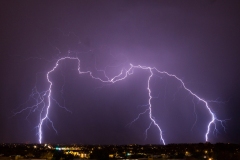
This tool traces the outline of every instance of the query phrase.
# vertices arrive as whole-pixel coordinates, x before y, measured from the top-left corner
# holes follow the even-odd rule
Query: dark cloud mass
[[[39,121],[40,108],[33,112],[25,111],[21,114],[13,115],[21,109],[33,105],[35,101],[32,99],[26,103],[35,85],[40,92],[47,88],[46,72],[53,67],[57,59],[66,55],[77,56],[81,59],[81,67],[83,71],[92,70],[95,75],[104,78],[96,69],[105,69],[109,77],[113,77],[124,67],[129,67],[129,63],[154,67],[176,75],[185,81],[187,87],[204,99],[221,101],[221,103],[209,103],[219,119],[228,119],[225,123],[225,130],[217,123],[219,130],[214,132],[212,127],[209,136],[210,142],[240,142],[239,116],[240,74],[240,20],[240,5],[239,1],[209,0],[194,1],[190,0],[183,1],[173,0],[146,1],[140,0],[129,1],[125,0],[119,1],[104,0],[100,1],[89,0],[73,1],[23,1],[1,0],[0,5],[0,67],[1,71],[0,110],[0,142],[38,142],[36,127]],[[49,122],[44,125],[43,142],[54,143],[112,144],[123,144],[136,143],[140,144],[159,143],[159,131],[152,125],[148,132],[148,138],[146,138],[145,129],[149,127],[150,122],[147,114],[142,115],[139,120],[129,125],[137,116],[145,110],[148,99],[148,93],[146,88],[149,72],[138,70],[124,81],[111,85],[105,85],[85,75],[77,75],[77,61],[63,61],[52,75],[50,80],[54,81],[53,96],[62,106],[66,106],[72,113],[66,111],[53,102],[50,115],[58,134],[54,132]],[[153,115],[162,128],[166,143],[182,143],[203,142],[207,123],[211,118],[206,109],[199,101],[195,100],[197,117],[197,121],[193,127],[196,118],[192,98],[187,92],[182,89],[177,81],[165,75],[153,77],[151,85],[153,95],[157,97],[152,100],[153,110]]]

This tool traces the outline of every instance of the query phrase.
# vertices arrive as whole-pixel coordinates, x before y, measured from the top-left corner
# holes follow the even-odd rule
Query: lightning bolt
[[[206,128],[205,139],[208,142],[208,137],[211,127],[211,126],[215,126],[214,128],[216,131],[216,122],[220,122],[222,124],[223,121],[218,119],[214,113],[211,109],[207,101],[200,97],[195,93],[188,89],[182,79],[173,74],[171,74],[165,71],[161,71],[154,67],[150,67],[146,66],[129,64],[129,68],[127,69],[123,68],[120,72],[112,78],[109,78],[106,74],[104,70],[97,70],[104,73],[104,79],[97,77],[95,77],[91,71],[80,71],[80,58],[74,57],[66,56],[68,57],[63,57],[58,59],[55,64],[53,68],[47,72],[46,76],[49,86],[47,90],[43,92],[38,92],[36,87],[31,95],[33,99],[34,98],[36,102],[32,107],[28,107],[19,112],[15,113],[17,114],[28,109],[36,111],[34,110],[41,108],[39,119],[39,123],[37,127],[38,129],[38,139],[39,143],[42,143],[43,137],[43,129],[42,127],[45,121],[49,121],[52,125],[52,128],[57,132],[49,116],[50,111],[52,102],[58,103],[56,104],[61,107],[59,103],[54,99],[52,97],[52,89],[53,83],[50,79],[50,75],[54,72],[59,65],[61,61],[70,60],[77,61],[77,69],[79,74],[85,74],[89,75],[92,79],[98,80],[104,83],[115,83],[124,80],[129,76],[134,74],[134,69],[138,69],[145,70],[149,72],[149,76],[147,80],[147,86],[146,88],[148,92],[148,104],[146,105],[148,108],[143,112],[139,114],[137,118],[132,121],[132,123],[136,121],[142,114],[148,113],[150,121],[151,121],[149,127],[145,130],[146,134],[150,127],[153,125],[159,130],[160,141],[165,145],[165,141],[163,137],[163,132],[160,126],[157,122],[153,116],[152,111],[152,106],[151,101],[153,97],[150,85],[151,80],[154,75],[159,76],[159,74],[163,74],[176,79],[187,92],[193,97],[192,102],[194,98],[204,104],[208,112],[211,117],[211,119]],[[194,110],[195,112],[195,105]]]

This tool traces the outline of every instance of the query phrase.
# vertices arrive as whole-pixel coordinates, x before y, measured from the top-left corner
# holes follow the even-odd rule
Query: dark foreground
[[[137,144],[129,145],[75,145],[77,144],[69,145],[62,145],[40,144],[4,144],[0,144],[0,160],[8,160],[12,159],[16,160],[33,159],[37,160],[42,159],[51,159],[55,160],[62,159],[95,159],[104,160],[113,159],[117,159],[152,160],[176,159],[197,160],[240,160],[240,144],[227,144],[219,143],[213,144],[209,143],[187,144],[180,144],[158,145],[135,145]]]

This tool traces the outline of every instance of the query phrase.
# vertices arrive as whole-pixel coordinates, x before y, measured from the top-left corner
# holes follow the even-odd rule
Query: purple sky
[[[0,142],[38,142],[37,127],[39,120],[39,109],[29,115],[29,110],[12,117],[14,113],[25,107],[33,106],[33,101],[26,102],[35,84],[40,92],[47,88],[46,72],[54,66],[57,59],[68,54],[81,58],[81,71],[92,70],[99,76],[95,68],[104,69],[110,77],[119,73],[122,67],[129,67],[129,63],[154,67],[176,75],[183,80],[188,88],[206,100],[218,100],[226,103],[209,103],[219,119],[228,119],[224,124],[226,128],[225,132],[218,123],[219,132],[211,132],[209,136],[210,143],[229,142],[240,143],[240,136],[239,118],[240,80],[240,3],[236,1],[206,0],[196,1],[161,0],[157,1],[127,1],[89,1],[85,0],[77,1],[17,1],[1,0],[0,5],[0,64],[1,72],[0,107]],[[54,104],[51,110],[51,119],[59,133],[56,134],[49,123],[44,124],[44,135],[43,142],[52,143],[114,144],[127,144],[131,143],[146,144],[150,143],[159,144],[159,133],[156,127],[152,126],[147,134],[149,138],[145,139],[145,130],[150,124],[147,114],[131,125],[127,125],[145,110],[148,98],[146,86],[149,73],[139,70],[127,79],[116,84],[104,86],[99,81],[95,81],[86,75],[78,76],[75,62],[65,61],[51,77],[55,83],[53,95],[62,106],[66,106],[72,113],[67,112]],[[207,123],[210,117],[205,108],[195,100],[198,121],[194,127],[195,115],[191,96],[182,89],[177,81],[164,75],[153,77],[152,84],[153,95],[160,98],[152,100],[154,116],[162,128],[166,143],[182,143],[203,142]]]

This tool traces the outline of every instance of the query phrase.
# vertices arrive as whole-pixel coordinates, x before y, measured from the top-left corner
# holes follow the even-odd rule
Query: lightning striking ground
[[[200,97],[195,93],[188,89],[182,79],[179,78],[175,75],[169,73],[165,71],[161,71],[154,67],[152,67],[137,65],[129,64],[130,67],[127,69],[122,69],[117,75],[110,79],[106,74],[104,70],[100,70],[104,75],[105,79],[99,78],[100,77],[95,77],[91,71],[80,71],[80,58],[74,57],[66,56],[68,57],[63,57],[58,59],[55,64],[53,68],[47,72],[46,76],[49,86],[47,90],[43,92],[38,92],[36,88],[35,88],[30,96],[35,99],[36,102],[35,105],[26,108],[19,112],[14,114],[17,114],[28,109],[33,110],[33,111],[41,107],[41,110],[39,118],[39,123],[37,127],[38,129],[38,140],[41,144],[43,140],[43,129],[42,127],[45,121],[49,121],[51,124],[53,129],[57,132],[49,116],[51,105],[53,101],[61,107],[59,103],[52,97],[52,89],[53,83],[50,79],[51,73],[55,71],[61,61],[70,60],[77,61],[77,69],[79,74],[88,74],[92,78],[100,81],[104,83],[115,83],[121,81],[125,79],[129,76],[134,74],[134,69],[138,69],[145,70],[149,71],[149,76],[147,81],[146,88],[148,92],[148,104],[145,106],[149,107],[143,112],[138,115],[138,117],[133,120],[132,123],[136,121],[142,114],[148,113],[149,115],[150,123],[149,127],[145,131],[147,136],[147,132],[152,125],[153,124],[159,131],[160,141],[165,145],[166,143],[163,136],[163,131],[153,116],[152,111],[152,106],[151,102],[152,98],[152,92],[150,87],[150,83],[153,76],[159,74],[164,74],[170,77],[172,77],[179,81],[182,87],[190,94],[199,101],[204,104],[209,113],[211,117],[210,121],[206,127],[205,140],[207,141],[209,140],[208,136],[211,129],[211,126],[215,126],[213,130],[216,130],[216,122],[220,122],[222,124],[223,121],[218,119],[214,113],[209,106],[208,101],[207,101]]]

